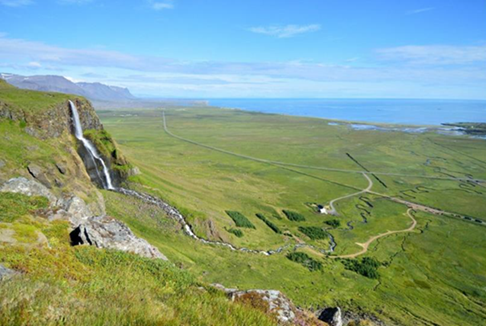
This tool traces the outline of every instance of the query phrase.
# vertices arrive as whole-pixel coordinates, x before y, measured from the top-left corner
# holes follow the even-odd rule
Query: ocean
[[[444,123],[467,122],[486,122],[486,101],[474,100],[424,100],[402,99],[209,99],[208,103],[212,106],[231,108],[268,113],[274,113],[291,115],[364,122],[421,125],[440,125]]]

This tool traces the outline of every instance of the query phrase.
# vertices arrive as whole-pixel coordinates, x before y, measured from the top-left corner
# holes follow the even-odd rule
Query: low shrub
[[[353,271],[363,276],[373,279],[379,279],[378,267],[382,264],[374,258],[367,257],[360,259],[347,259],[343,260],[344,267],[348,270]]]
[[[279,234],[283,233],[282,232],[278,227],[266,218],[263,214],[257,213],[256,216],[261,220],[271,229],[276,233]]]
[[[309,271],[314,271],[321,270],[322,268],[322,263],[314,259],[305,253],[301,252],[293,252],[286,255],[286,257],[290,260],[299,263],[305,267],[309,269]]]
[[[298,221],[296,222],[304,221],[306,220],[304,216],[299,213],[291,211],[285,210],[283,210],[283,212],[290,221]]]
[[[248,228],[256,229],[256,228],[244,215],[239,212],[235,211],[226,211],[226,212],[231,218],[235,223],[237,227],[241,227]]]
[[[244,236],[243,232],[242,231],[238,229],[231,228],[227,230],[229,232],[240,238]]]
[[[324,223],[334,228],[338,228],[339,227],[341,223],[340,224],[340,220],[334,219],[333,220],[325,221]]]
[[[314,240],[324,239],[328,237],[328,233],[321,228],[319,227],[311,226],[309,227],[299,227],[298,230],[303,233],[311,239]]]

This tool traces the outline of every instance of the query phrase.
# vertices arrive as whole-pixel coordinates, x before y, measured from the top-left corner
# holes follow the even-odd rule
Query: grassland
[[[21,109],[27,113],[38,112],[42,110],[47,110],[57,105],[70,99],[83,98],[79,96],[53,92],[44,92],[19,89],[12,86],[3,80],[0,79],[0,103],[2,102],[8,105],[10,110]]]
[[[434,133],[416,134],[375,131],[354,131],[344,125],[330,126],[326,120],[261,114],[231,110],[198,108],[166,110],[167,124],[172,133],[198,143],[247,156],[299,165],[285,166],[247,159],[174,138],[164,132],[161,111],[103,112],[100,117],[129,160],[141,169],[142,175],[132,178],[133,186],[161,197],[180,209],[200,236],[254,249],[275,249],[284,245],[294,245],[304,241],[319,248],[329,248],[329,239],[312,239],[299,231],[314,227],[328,229],[338,244],[333,255],[351,254],[362,249],[356,244],[389,230],[402,230],[411,226],[406,206],[372,194],[363,194],[336,202],[338,217],[317,214],[312,204],[327,204],[333,199],[367,188],[368,182],[360,173],[346,173],[302,166],[323,167],[361,171],[360,167],[347,154],[371,171],[402,174],[407,176],[377,175],[381,182],[374,179],[373,191],[485,220],[486,199],[484,185],[470,181],[422,178],[418,176],[486,179],[486,146],[483,140],[439,135]],[[476,325],[485,319],[486,286],[484,227],[464,221],[420,212],[416,214],[417,226],[413,232],[391,235],[373,242],[366,255],[380,262],[377,279],[371,279],[346,269],[344,260],[329,259],[308,246],[297,250],[322,263],[322,270],[313,271],[286,258],[286,252],[268,257],[237,252],[196,242],[183,234],[175,223],[167,220],[162,212],[147,216],[135,209],[127,212],[127,207],[139,205],[117,194],[105,193],[111,213],[128,223],[137,234],[146,238],[168,256],[206,281],[245,288],[273,288],[282,290],[298,304],[307,308],[337,305],[374,314],[386,320],[405,325],[429,324]],[[244,236],[240,238],[226,230],[239,229],[225,211],[241,212],[256,228],[243,230]],[[292,221],[284,217],[283,210],[293,211],[305,217],[305,221]],[[262,214],[283,233],[277,234],[255,215]],[[340,226],[332,230],[325,222],[338,218]]]

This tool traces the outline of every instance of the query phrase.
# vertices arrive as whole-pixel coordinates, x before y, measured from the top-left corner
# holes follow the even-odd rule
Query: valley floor
[[[204,281],[221,283],[228,287],[280,289],[298,304],[309,309],[335,305],[376,316],[390,323],[408,325],[425,324],[478,325],[486,318],[486,290],[484,224],[486,217],[486,190],[482,180],[486,179],[486,143],[482,140],[429,133],[417,134],[371,130],[353,131],[345,125],[329,125],[327,120],[273,115],[211,108],[180,108],[163,111],[103,111],[99,113],[106,128],[111,132],[130,161],[140,168],[142,174],[131,179],[131,186],[162,198],[180,210],[199,237],[258,250],[285,248],[282,252],[269,256],[237,252],[218,246],[200,243],[185,235],[176,222],[167,219],[164,212],[155,210],[149,213],[138,210],[138,201],[113,192],[105,192],[109,213],[124,221],[139,235],[158,247],[169,259],[194,272]],[[330,205],[339,215],[317,214],[316,205]],[[286,257],[294,251],[304,254],[304,261],[294,262]],[[226,211],[239,212],[250,225],[231,218]],[[332,253],[323,254],[321,249],[329,249],[331,238],[337,245]],[[367,258],[377,262],[377,266],[369,267]],[[369,268],[377,272],[365,272]]]

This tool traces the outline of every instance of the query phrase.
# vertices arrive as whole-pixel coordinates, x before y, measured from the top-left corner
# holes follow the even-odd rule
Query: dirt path
[[[366,193],[370,191],[373,185],[373,181],[371,179],[366,173],[362,173],[363,176],[367,179],[368,183],[368,187],[358,192],[347,195],[334,199],[330,201],[329,206],[331,207],[331,211],[330,214],[335,215],[339,214],[337,212],[337,211],[334,206],[334,203],[340,200],[352,197],[358,195],[363,194],[361,193]]]
[[[388,231],[384,233],[371,237],[369,240],[364,243],[355,243],[363,249],[353,254],[344,255],[336,256],[329,256],[332,258],[355,258],[366,253],[367,252],[370,245],[372,243],[378,239],[384,237],[394,234],[408,232],[410,232],[414,230],[417,224],[417,222],[411,213],[412,209],[409,208],[407,211],[407,215],[409,216],[412,221],[412,225],[408,228],[403,230],[392,231]]]

